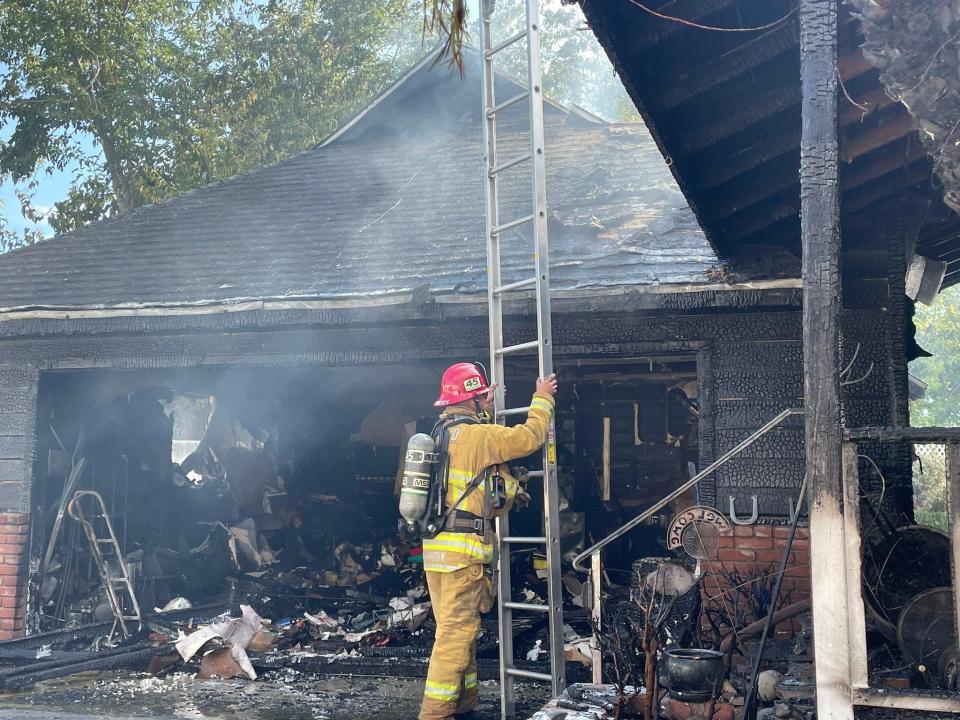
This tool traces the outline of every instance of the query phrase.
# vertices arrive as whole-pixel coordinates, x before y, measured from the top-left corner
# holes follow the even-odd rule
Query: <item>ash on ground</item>
[[[166,676],[84,674],[36,684],[29,692],[0,696],[0,720],[30,720],[34,718],[159,718],[165,720],[190,720],[204,718],[219,720],[342,720],[361,718],[368,720],[415,720],[424,688],[422,681],[399,679],[318,677],[290,668],[265,673],[257,682],[238,680],[196,682],[191,674],[179,673]],[[521,717],[531,716],[545,701],[550,690],[542,685],[518,685],[518,710]],[[481,686],[478,720],[499,719],[499,684],[494,681],[483,681]]]

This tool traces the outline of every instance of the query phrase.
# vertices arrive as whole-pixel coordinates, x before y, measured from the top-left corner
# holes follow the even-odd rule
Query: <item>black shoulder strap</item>
[[[439,431],[440,435],[438,445],[444,465],[444,475],[446,475],[449,467],[449,456],[448,452],[449,440],[449,429],[457,425],[466,423],[475,424],[480,424],[480,419],[467,416],[456,416],[449,420],[439,419],[434,428],[434,433]],[[445,512],[439,525],[440,529],[444,527],[449,519],[468,495],[480,485],[486,475],[486,468],[476,476],[468,484],[463,493]]]

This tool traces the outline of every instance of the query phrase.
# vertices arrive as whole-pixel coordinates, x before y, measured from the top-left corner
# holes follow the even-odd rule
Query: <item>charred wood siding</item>
[[[752,339],[737,341],[718,339],[714,341],[713,373],[715,394],[714,437],[714,456],[702,458],[707,462],[727,451],[784,409],[803,406],[802,375],[802,352],[799,340],[799,316],[794,316],[781,331],[779,339],[763,336],[760,326]],[[734,497],[739,513],[748,513],[752,496],[756,495],[761,516],[787,517],[789,510],[789,497],[796,497],[803,476],[804,466],[802,418],[792,418],[718,471],[714,480],[717,506],[724,512],[728,511],[729,497]]]
[[[880,212],[876,225],[850,224],[845,238],[843,259],[844,309],[841,315],[842,351],[841,369],[849,368],[841,392],[844,427],[904,426],[909,424],[907,330],[913,318],[907,316],[907,301],[904,285],[907,251],[915,246],[918,233],[929,207],[927,201],[911,197]],[[883,477],[868,459],[860,458],[859,479],[864,491],[883,494],[885,508],[893,518],[902,513],[912,518],[912,458],[909,443],[864,442],[858,451],[875,462]]]
[[[32,472],[35,438],[35,427],[38,374],[36,368],[28,365],[18,365],[0,364],[0,508],[12,512],[28,512],[30,507],[30,480]]]

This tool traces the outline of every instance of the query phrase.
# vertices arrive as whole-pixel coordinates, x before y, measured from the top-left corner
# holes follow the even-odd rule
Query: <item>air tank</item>
[[[432,436],[418,432],[409,439],[406,451],[399,503],[399,512],[406,524],[407,533],[418,534],[422,529],[420,524],[427,512],[430,498],[433,465],[436,459],[436,447]]]

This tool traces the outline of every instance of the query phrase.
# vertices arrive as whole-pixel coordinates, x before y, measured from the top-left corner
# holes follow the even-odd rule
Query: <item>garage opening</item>
[[[42,375],[39,397],[38,448],[33,495],[35,514],[30,624],[35,632],[109,623],[113,618],[90,543],[67,507],[78,491],[94,491],[102,498],[142,613],[189,617],[246,603],[281,630],[281,640],[265,650],[268,656],[361,656],[370,661],[409,653],[425,657],[433,638],[419,545],[398,537],[397,497],[406,440],[416,432],[429,432],[437,415],[432,405],[445,362],[416,365],[279,368],[61,372]],[[623,358],[566,358],[557,364],[561,383],[557,415],[564,557],[565,561],[689,478],[697,463],[699,423],[696,357],[667,355]],[[628,587],[633,565],[644,557],[666,555],[663,519],[639,528],[612,547],[604,562],[608,573]],[[569,657],[587,674],[590,657],[583,640],[591,633],[582,587],[574,572],[564,573]],[[512,558],[515,598],[545,597],[544,562],[534,548],[519,548]],[[548,643],[544,619],[517,618],[517,663],[535,668],[547,662],[535,649]],[[516,535],[541,534],[542,487],[530,480],[531,504],[511,516]],[[505,383],[513,404],[525,404],[537,372],[533,359],[515,362]],[[497,655],[495,610],[486,621],[479,654],[493,663]],[[538,455],[516,463],[537,470]]]

